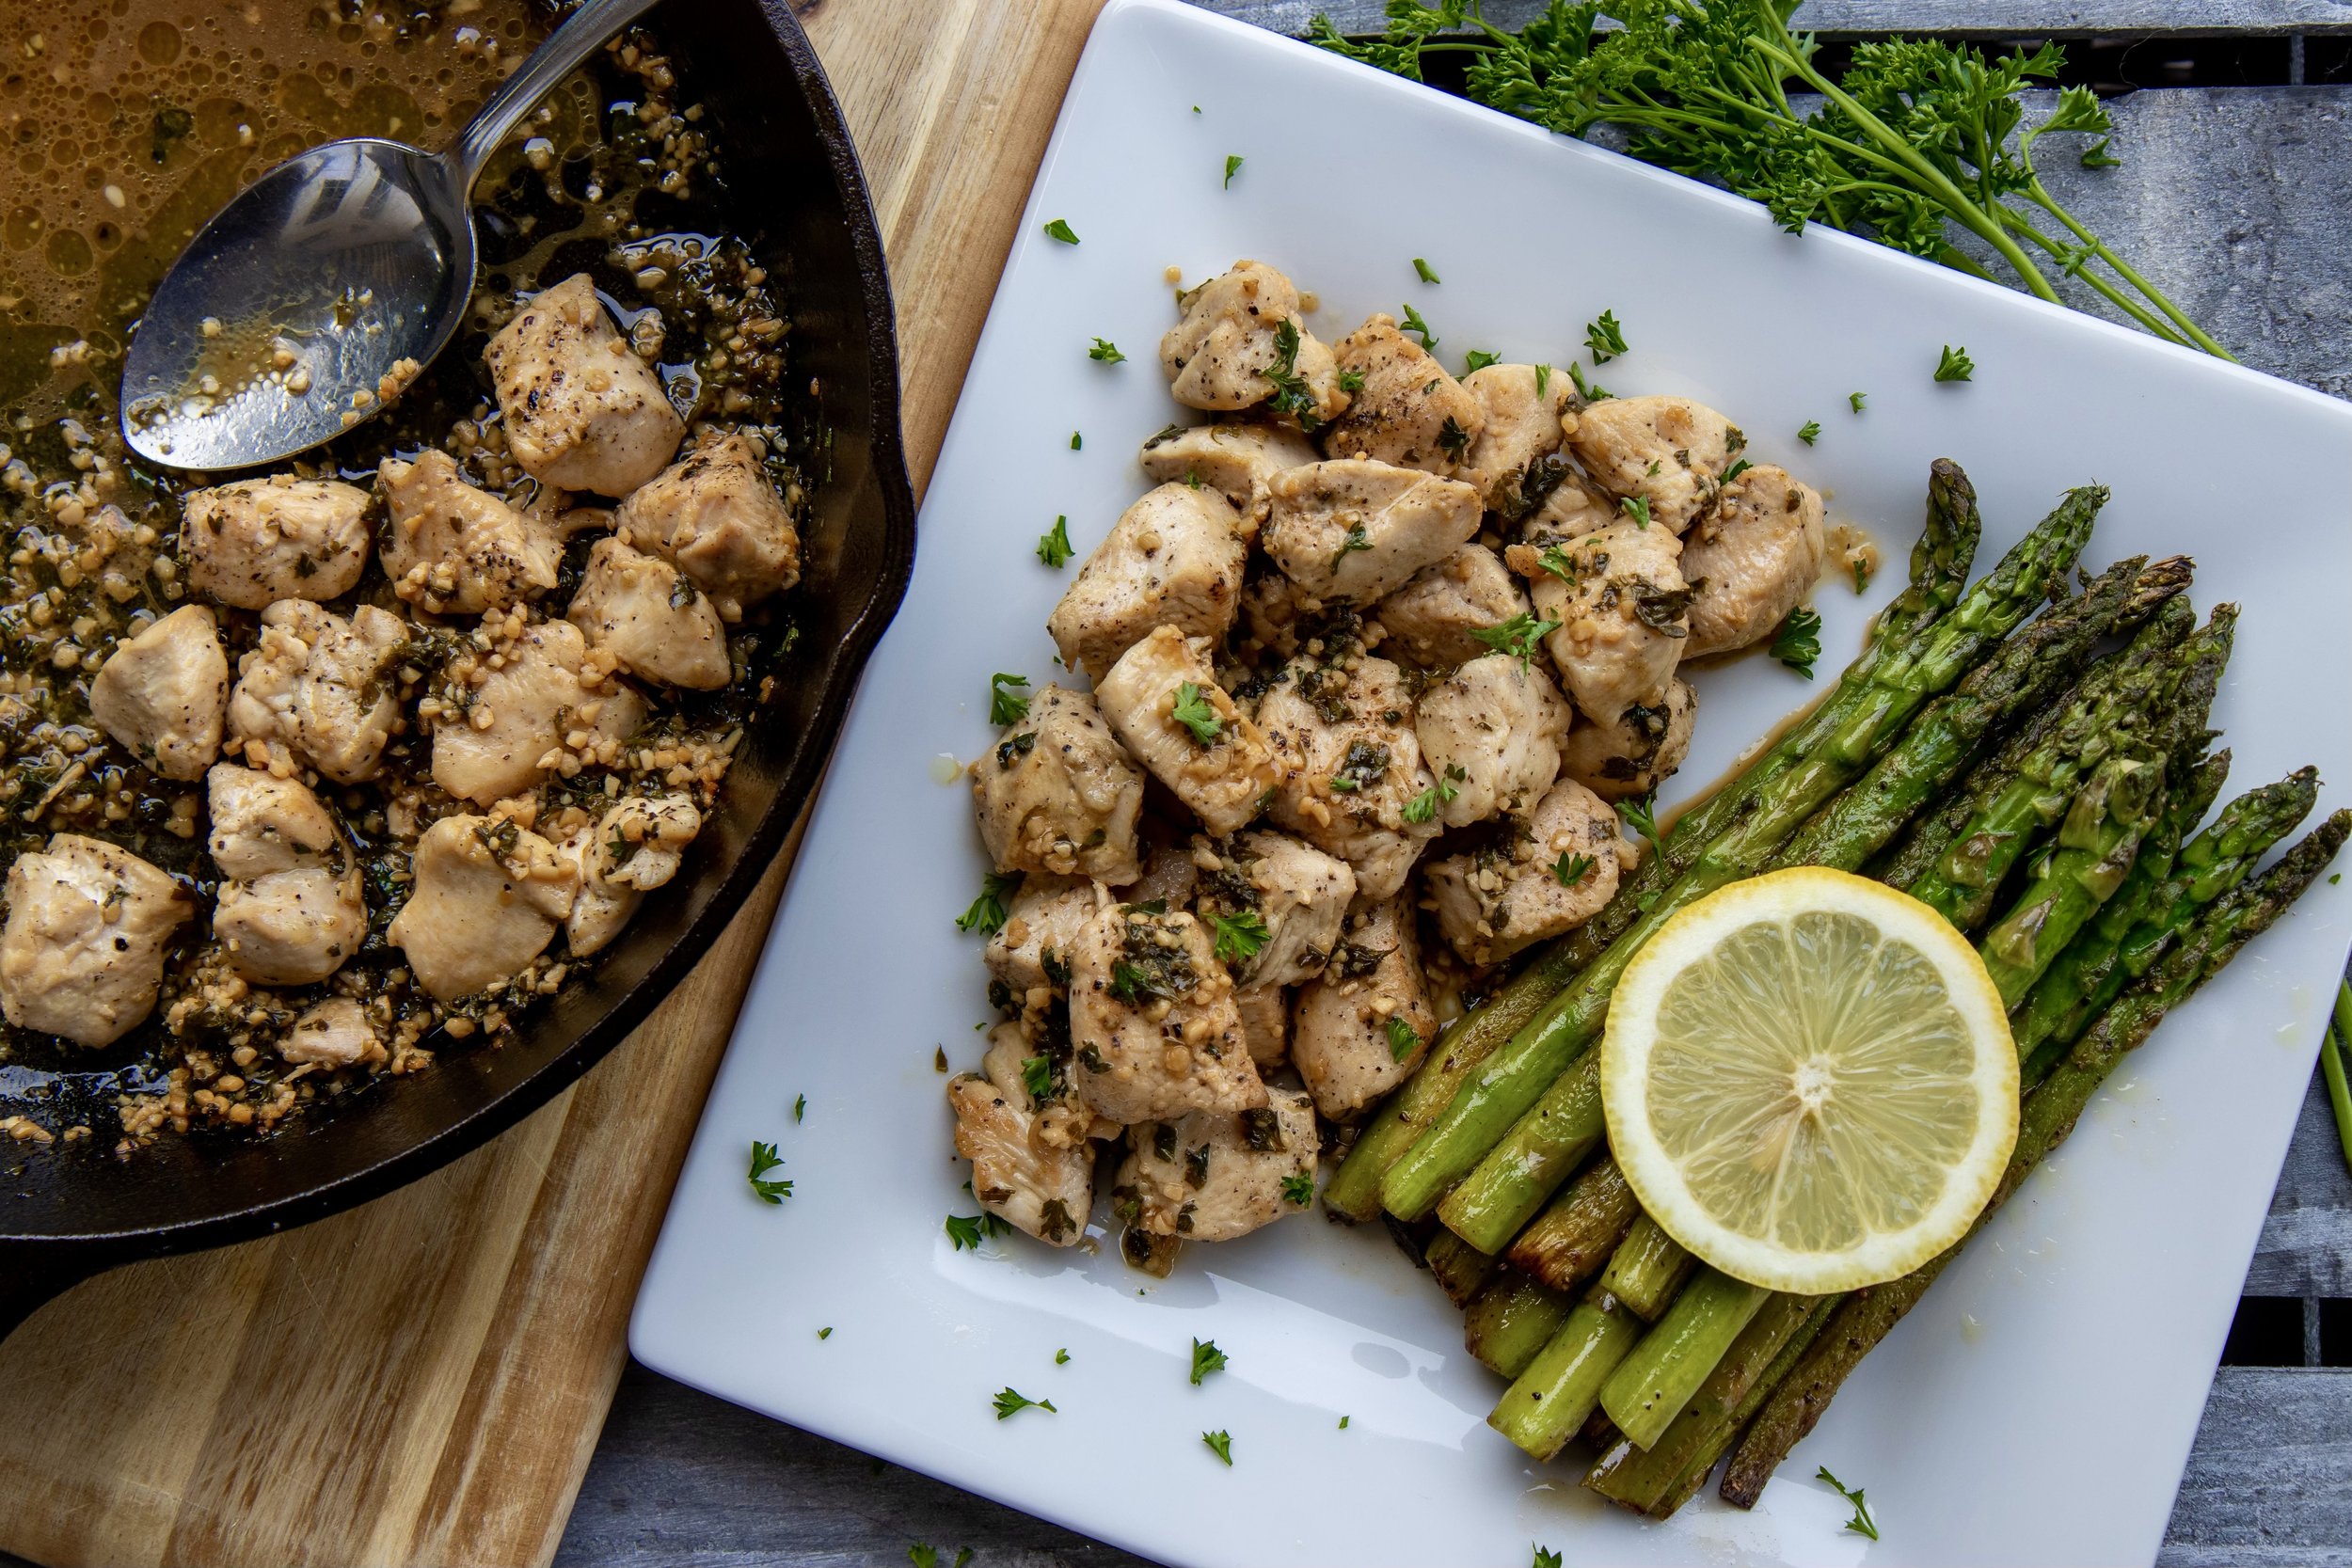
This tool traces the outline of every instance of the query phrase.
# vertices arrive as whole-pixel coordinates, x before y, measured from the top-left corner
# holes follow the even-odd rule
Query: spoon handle
[[[655,6],[660,0],[585,0],[502,84],[441,155],[455,175],[460,197],[467,196],[490,155],[559,81]]]

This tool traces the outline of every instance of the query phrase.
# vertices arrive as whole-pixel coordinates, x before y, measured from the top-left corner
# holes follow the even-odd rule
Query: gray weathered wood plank
[[[1931,7],[1915,0],[1805,0],[1793,20],[1798,28],[1832,35],[1932,31],[1943,35],[2002,37],[2063,35],[2121,37],[2232,33],[2352,32],[2352,4],[2344,0],[1943,0]],[[1191,0],[1202,7],[1293,36],[1300,34],[1319,11],[1350,35],[1376,32],[1384,26],[1385,0]],[[1544,9],[1547,0],[1486,0],[1486,15],[1499,24],[1515,25]]]
[[[2315,1078],[2302,1111],[2246,1282],[2245,1295],[2352,1298],[2352,1171],[2348,1171],[2322,1086]],[[2352,1406],[2352,1390],[2346,1390],[2347,1406]]]
[[[2158,1560],[2163,1568],[2252,1568],[2256,1565],[2352,1565],[2352,1371],[2225,1368],[2217,1378]]]

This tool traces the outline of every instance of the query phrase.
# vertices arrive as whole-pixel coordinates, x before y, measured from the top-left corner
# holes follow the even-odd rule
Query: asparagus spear
[[[2352,1166],[2352,1085],[2347,1085],[2344,1053],[2352,1045],[2352,979],[2341,980],[2328,1028],[2323,1032],[2320,1061],[2322,1073],[2347,1166]]]
[[[1488,1418],[1488,1424],[1537,1460],[1552,1459],[1591,1416],[1604,1385],[1641,1335],[1639,1321],[1603,1293],[1596,1300],[1578,1305],[1550,1340],[1506,1390]]]
[[[1657,1442],[1774,1291],[1702,1266],[1664,1314],[1618,1366],[1601,1388],[1600,1404],[1629,1440],[1645,1449]]]
[[[1692,1256],[1645,1213],[1638,1215],[1626,1237],[1613,1256],[1601,1280],[1601,1288],[1646,1321],[1658,1321],[1696,1263]]]
[[[1545,948],[1496,994],[1448,1027],[1415,1075],[1369,1122],[1325,1189],[1326,1210],[1359,1224],[1378,1213],[1380,1179],[1448,1104],[1471,1070],[1528,1022],[1639,913],[1640,901],[1677,875],[1714,834],[1732,823],[1764,780],[1788,764],[1813,733],[1827,729],[1847,700],[1866,689],[1871,670],[1960,601],[1981,529],[1972,488],[1957,465],[1941,458],[1931,466],[1926,527],[1911,554],[1909,585],[1879,616],[1861,653],[1825,702],[1736,779],[1672,824],[1662,856],[1654,856],[1622,885],[1615,899],[1577,932]]]
[[[1949,688],[2024,620],[2079,553],[2106,492],[2097,486],[2075,490],[1952,610],[1874,666],[1864,691],[1796,762],[1773,774],[1756,792],[1740,824],[1711,841],[1688,870],[1536,1019],[1473,1072],[1434,1124],[1382,1179],[1382,1201],[1391,1212],[1408,1219],[1425,1215],[1527,1112],[1597,1035],[1614,982],[1634,952],[1677,908],[1758,868],[1814,811],[1867,768],[1921,705]]]
[[[1607,1263],[1640,1214],[1638,1200],[1613,1160],[1604,1156],[1588,1167],[1509,1245],[1507,1262],[1557,1290],[1573,1290]]]
[[[1486,1160],[1445,1197],[1437,1210],[1441,1224],[1482,1250],[1495,1253],[1503,1249],[1553,1191],[1605,1137],[1606,1130],[1597,1057],[1588,1052],[1514,1131],[1508,1157]]]
[[[2246,942],[2274,923],[2330,862],[2352,830],[2352,810],[2339,810],[2267,870],[2205,908],[2180,942],[2102,1013],[2022,1109],[2019,1136],[2009,1165],[1984,1213],[1988,1216],[2012,1195],[2042,1158],[2069,1133],[2099,1086],[2126,1054],[2143,1043],[2163,1018],[2232,959]],[[1751,1508],[1783,1456],[1810,1431],[1851,1371],[1920,1297],[1967,1238],[1914,1274],[1849,1296],[1837,1308],[1820,1337],[1764,1405],[1740,1443],[1721,1488],[1726,1501]]]
[[[2083,926],[2118,889],[2130,869],[2143,836],[2153,828],[2163,807],[2164,761],[2116,755],[2100,764],[2070,807],[2053,851],[2040,861],[2028,884],[2011,910],[1991,928],[1979,944],[1979,954],[2006,1006],[2014,1006]]]
[[[1501,1268],[1470,1302],[1465,1312],[1465,1344],[1471,1356],[1504,1379],[1517,1379],[1556,1334],[1575,1305],[1573,1298],[1515,1271]]]
[[[1441,1227],[1431,1238],[1424,1251],[1424,1261],[1452,1303],[1458,1308],[1465,1307],[1487,1281],[1497,1266],[1495,1259]]]

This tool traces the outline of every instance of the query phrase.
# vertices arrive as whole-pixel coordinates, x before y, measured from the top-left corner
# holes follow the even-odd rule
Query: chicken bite
[[[1144,442],[1140,461],[1145,473],[1156,483],[1199,483],[1222,494],[1240,515],[1244,531],[1252,535],[1264,518],[1269,501],[1267,483],[1281,470],[1317,462],[1321,454],[1300,433],[1285,425],[1220,422],[1188,427],[1170,426]]]
[[[1439,1026],[1426,993],[1412,911],[1402,897],[1359,907],[1349,918],[1344,935],[1321,976],[1300,989],[1294,1015],[1291,1055],[1321,1115],[1333,1119],[1348,1119],[1384,1095],[1417,1069]]]
[[[1745,444],[1743,435],[1717,411],[1686,398],[1667,396],[1599,399],[1581,410],[1565,444],[1589,474],[1613,496],[1645,499],[1652,521],[1679,534],[1713,501],[1724,472]]]
[[[1661,703],[1686,643],[1690,595],[1679,569],[1680,541],[1664,529],[1623,521],[1541,554],[1518,545],[1505,554],[1515,569],[1533,573],[1531,592],[1536,616],[1556,626],[1544,641],[1577,709],[1598,724],[1613,725],[1628,706]]]
[[[1647,795],[1676,772],[1689,751],[1697,703],[1696,692],[1686,681],[1674,679],[1662,704],[1629,705],[1614,725],[1581,724],[1571,732],[1563,746],[1563,776],[1580,782],[1603,800],[1613,802]]]
[[[8,915],[0,932],[0,1012],[13,1027],[57,1036],[90,1049],[110,1045],[149,1016],[158,995],[167,948],[178,927],[194,916],[194,901],[168,874],[137,856],[98,839],[56,832],[42,850],[20,853],[9,866],[6,886]]]
[[[521,467],[547,485],[612,497],[626,496],[651,479],[670,461],[685,433],[683,422],[670,404],[658,374],[636,355],[607,315],[588,275],[580,272],[537,293],[490,341],[485,352],[510,450]]]
[[[1266,1093],[1244,1041],[1232,977],[1214,956],[1208,935],[1191,914],[1180,911],[1153,913],[1139,905],[1116,905],[1099,911],[1081,931],[1073,956],[1069,1021],[1076,1065],[1071,1075],[1092,1110],[1120,1125],[1177,1117],[1193,1110],[1242,1111],[1265,1104]]]
[[[433,781],[453,796],[485,806],[530,789],[559,765],[569,736],[596,722],[615,689],[593,665],[580,629],[565,620],[523,626],[517,613],[485,624],[493,640],[486,650],[466,643],[448,666],[433,704]]]
[[[219,753],[229,693],[229,667],[213,610],[201,605],[184,605],[118,643],[89,684],[90,714],[110,737],[164,778],[184,782],[199,778]]]
[[[1320,974],[1339,938],[1344,917],[1357,891],[1357,879],[1347,863],[1287,834],[1257,830],[1217,844],[1196,838],[1193,853],[1204,875],[1197,908],[1217,939],[1217,953],[1249,992],[1289,986]]]
[[[1413,725],[1414,704],[1399,667],[1382,658],[1352,656],[1348,661],[1328,666],[1303,657],[1291,662],[1260,705],[1259,722],[1273,748],[1280,775],[1270,815],[1275,824],[1350,863],[1359,898],[1377,901],[1396,895],[1425,842],[1440,831],[1437,821],[1411,822],[1405,812],[1415,797],[1433,787]]]
[[[1019,1065],[1026,1047],[1016,1025],[1001,1024],[991,1034],[992,1046],[983,1062],[988,1073],[964,1073],[950,1082],[947,1094],[956,1117],[955,1148],[973,1164],[972,1189],[983,1208],[1037,1239],[1062,1247],[1081,1240],[1092,1203],[1093,1150],[1084,1138],[1059,1143],[1045,1137],[1039,1106],[1029,1094]]]
[[[1177,303],[1183,319],[1161,339],[1160,358],[1177,402],[1207,411],[1237,411],[1276,398],[1276,411],[1292,417],[1310,431],[1336,417],[1347,404],[1330,350],[1311,337],[1299,315],[1300,296],[1293,282],[1278,269],[1245,259],[1226,272],[1184,293]]]
[[[206,776],[212,829],[207,848],[223,875],[212,927],[230,967],[243,978],[262,985],[308,985],[329,977],[354,953],[366,934],[367,913],[358,862],[337,824],[313,792],[301,781],[232,763],[215,766]]]
[[[1520,539],[1527,546],[1540,552],[1546,546],[1562,545],[1627,519],[1629,515],[1616,499],[1603,493],[1586,478],[1572,472],[1561,474],[1521,521]]]
[[[1251,1058],[1263,1074],[1270,1071],[1286,1060],[1291,1000],[1282,986],[1256,985],[1238,990],[1235,998],[1245,1041]]]
[[[1820,496],[1775,465],[1755,465],[1724,484],[1717,500],[1684,538],[1680,570],[1692,588],[1685,657],[1696,657],[1744,647],[1768,638],[1819,580],[1828,548]]]
[[[1089,558],[1047,622],[1064,665],[1098,676],[1155,626],[1168,626],[1187,636],[1222,637],[1235,618],[1248,541],[1241,517],[1216,490],[1165,483],[1130,506]]]
[[[1392,317],[1377,312],[1334,347],[1341,371],[1362,378],[1346,410],[1325,435],[1325,451],[1337,458],[1364,458],[1451,477],[1463,466],[1485,425],[1486,410],[1423,347],[1400,332]]]
[[[332,1069],[361,1065],[378,1065],[388,1057],[363,1006],[352,997],[326,998],[305,1010],[277,1045],[280,1058],[292,1065],[313,1065]]]
[[[723,621],[707,596],[671,563],[637,550],[617,539],[606,538],[593,546],[579,587],[565,617],[583,631],[590,646],[607,651],[635,675],[662,684],[692,689],[719,689],[726,685],[732,674]]]
[[[1564,414],[1573,422],[1574,391],[1566,377],[1532,365],[1497,363],[1482,367],[1466,377],[1460,385],[1479,404],[1484,419],[1454,476],[1477,486],[1486,508],[1515,517],[1531,509],[1526,497],[1532,480],[1539,497],[1545,484],[1558,483],[1556,456],[1564,441]],[[1548,459],[1555,471],[1546,472]]]
[[[1548,676],[1529,661],[1497,652],[1470,661],[1422,693],[1416,707],[1416,731],[1426,764],[1440,782],[1436,794],[1438,818],[1449,827],[1463,827],[1500,814],[1521,815],[1533,808],[1559,775],[1562,743],[1574,713]]]
[[[182,536],[191,588],[231,607],[258,610],[281,598],[300,597],[322,603],[352,591],[362,575],[370,546],[367,492],[345,483],[278,475],[189,492],[183,503]]]
[[[573,956],[585,958],[600,951],[615,939],[649,892],[670,882],[681,867],[685,851],[701,829],[701,813],[685,794],[675,794],[658,798],[629,797],[605,813],[601,819],[565,839],[558,848],[579,867],[579,890],[564,923],[567,945]]]
[[[430,448],[411,462],[389,458],[377,467],[389,515],[383,563],[397,596],[431,613],[474,613],[520,602],[556,587],[563,541],[552,527],[532,520],[499,498],[466,482],[446,451]]]
[[[1383,648],[1426,669],[1446,668],[1483,657],[1489,649],[1474,635],[1529,611],[1529,599],[1518,580],[1493,550],[1471,543],[1415,575],[1407,583],[1379,602],[1374,616],[1389,635]]]
[[[227,717],[230,751],[260,766],[290,771],[301,759],[336,783],[356,784],[375,777],[401,707],[393,672],[409,652],[409,626],[397,615],[364,604],[347,620],[304,599],[280,600],[262,612],[260,642],[239,658],[239,680],[231,693]]]
[[[403,949],[418,979],[436,999],[445,1004],[506,981],[544,951],[570,911],[580,883],[579,868],[554,844],[506,818],[457,814],[438,819],[424,831],[412,856],[413,891],[387,930],[388,941]]]
[[[969,766],[980,832],[995,869],[1090,877],[1114,887],[1133,882],[1140,873],[1136,827],[1143,798],[1143,777],[1088,694],[1050,685],[1032,696],[1026,716],[1007,728],[996,746]]]
[[[1369,601],[1397,591],[1422,570],[1450,556],[1478,532],[1481,507],[1474,486],[1382,462],[1349,458],[1286,470],[1270,481],[1270,510],[1261,534],[1267,554],[1295,584],[1320,597]]]
[[[1160,626],[1126,651],[1101,679],[1094,694],[1102,714],[1128,750],[1216,835],[1233,832],[1263,810],[1277,777],[1271,751],[1263,733],[1216,682],[1207,654],[1207,639],[1188,640],[1173,627]]]
[[[1313,1114],[1306,1096],[1294,1088],[1269,1088],[1263,1107],[1241,1112],[1199,1112],[1130,1129],[1129,1152],[1114,1179],[1114,1212],[1132,1229],[1159,1240],[1214,1242],[1236,1239],[1288,1214],[1303,1211],[1312,1193],[1319,1148]]]
[[[692,452],[628,496],[613,514],[618,536],[630,546],[671,562],[707,594],[723,621],[737,622],[747,607],[796,585],[800,577],[801,539],[790,510],[774,487],[750,437],[732,432],[702,439]]]
[[[1481,966],[1499,962],[1531,944],[1572,930],[1599,911],[1615,895],[1620,874],[1620,822],[1610,805],[1573,779],[1557,783],[1525,821],[1514,821],[1499,842],[1431,863],[1426,872],[1426,885],[1441,934],[1467,961]]]
[[[992,936],[984,950],[984,962],[1001,992],[992,990],[992,1002],[999,1006],[1042,1009],[1068,989],[1072,975],[1072,958],[1080,932],[1102,905],[1091,879],[1034,872],[1027,874],[1008,908],[1005,924]]]

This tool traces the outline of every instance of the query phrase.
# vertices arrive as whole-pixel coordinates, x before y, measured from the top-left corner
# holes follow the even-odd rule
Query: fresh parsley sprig
[[[1621,325],[1611,310],[1604,310],[1597,320],[1587,324],[1585,341],[1596,368],[1629,351],[1622,333]]]
[[[1531,613],[1523,611],[1494,626],[1470,629],[1470,635],[1493,651],[1515,656],[1525,669],[1544,639],[1563,624],[1555,620],[1538,620]]]
[[[1404,319],[1401,331],[1416,333],[1422,338],[1423,350],[1434,355],[1439,340],[1431,330],[1413,305],[1407,303],[1403,306]]]
[[[1214,1432],[1201,1433],[1201,1440],[1221,1462],[1230,1468],[1232,1464],[1231,1449],[1232,1440],[1227,1431],[1220,1430]]]
[[[1126,356],[1113,342],[1099,337],[1092,338],[1092,344],[1088,353],[1088,357],[1094,361],[1112,364],[1123,362]]]
[[[1058,1414],[1051,1400],[1031,1400],[1008,1386],[995,1395],[993,1402],[997,1419],[1002,1421],[1025,1409],[1040,1409],[1047,1413]]]
[[[784,1198],[792,1196],[793,1180],[768,1179],[768,1173],[781,1166],[783,1163],[775,1143],[754,1141],[751,1147],[748,1179],[751,1189],[759,1199],[771,1205],[780,1205]]]
[[[1655,820],[1656,794],[1654,789],[1643,797],[1619,802],[1617,809],[1628,825],[1651,845],[1654,854],[1663,855],[1663,836]]]
[[[1281,1186],[1284,1200],[1295,1207],[1305,1208],[1311,1204],[1315,1193],[1314,1178],[1309,1173],[1295,1173],[1282,1178]]]
[[[1214,952],[1218,959],[1229,964],[1239,963],[1255,957],[1270,939],[1270,931],[1262,914],[1256,910],[1242,910],[1229,916],[1213,911],[1206,911],[1204,918],[1214,936]]]
[[[1010,1225],[995,1214],[983,1210],[980,1213],[968,1216],[947,1215],[945,1221],[945,1228],[954,1251],[977,1250],[983,1240],[1011,1233]]]
[[[1943,346],[1939,363],[1932,378],[1937,382],[1967,382],[1972,380],[1974,366],[1965,347]]]
[[[1593,868],[1596,863],[1589,857],[1572,854],[1564,850],[1549,869],[1561,887],[1569,888],[1576,886]]]
[[[1820,635],[1821,624],[1820,614],[1801,605],[1792,610],[1776,633],[1770,649],[1771,657],[1808,680],[1813,678],[1815,664],[1820,654]]]
[[[1180,684],[1170,716],[1175,722],[1189,731],[1197,743],[1205,748],[1216,745],[1222,736],[1223,721],[1216,706],[1208,701],[1198,684],[1188,681]]]
[[[1234,176],[1242,167],[1246,161],[1242,155],[1229,154],[1225,160],[1222,187],[1229,189]]]
[[[1808,446],[1816,445],[1821,431],[1821,426],[1819,420],[1808,420],[1797,433],[1798,438]]]
[[[1213,1341],[1195,1338],[1191,1341],[1191,1362],[1188,1381],[1192,1386],[1200,1386],[1207,1376],[1225,1370],[1229,1364],[1227,1355]]]
[[[1000,727],[1020,721],[1027,716],[1030,701],[1030,680],[1025,675],[999,672],[991,676],[990,722]]]
[[[1816,1479],[1824,1482],[1839,1493],[1854,1508],[1854,1516],[1845,1523],[1845,1529],[1875,1541],[1880,1539],[1880,1532],[1867,1506],[1865,1489],[1849,1489],[1824,1465],[1818,1469]]]
[[[955,922],[958,931],[993,936],[1003,927],[1007,918],[1006,899],[1018,889],[1022,879],[1019,873],[991,873],[984,874],[982,892]]]
[[[1057,218],[1043,224],[1043,232],[1051,238],[1067,245],[1075,245],[1080,243],[1079,237],[1064,219]]]
[[[1412,1055],[1422,1044],[1422,1037],[1405,1018],[1392,1015],[1386,1022],[1385,1031],[1393,1060],[1401,1064]]]
[[[1322,422],[1317,411],[1319,401],[1295,365],[1301,341],[1296,323],[1287,317],[1277,325],[1274,336],[1276,360],[1260,373],[1275,388],[1274,395],[1267,400],[1267,407],[1273,412],[1291,416],[1297,420],[1303,433],[1312,434]]]
[[[1058,569],[1067,563],[1075,553],[1069,536],[1066,515],[1059,515],[1052,530],[1040,537],[1035,552],[1041,562],[1051,568]]]

